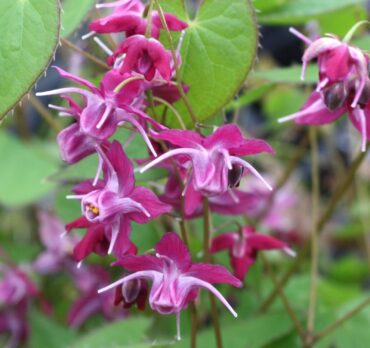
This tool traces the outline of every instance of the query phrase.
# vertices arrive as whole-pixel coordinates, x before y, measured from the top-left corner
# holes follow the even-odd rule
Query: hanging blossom
[[[96,146],[106,143],[107,139],[114,134],[118,126],[127,122],[134,126],[141,135],[154,156],[156,156],[155,151],[147,135],[142,123],[149,123],[158,129],[164,129],[164,127],[140,110],[139,109],[142,105],[142,81],[132,77],[129,73],[121,75],[117,70],[111,70],[103,76],[99,88],[88,81],[55,67],[61,76],[87,87],[87,89],[72,87],[62,88],[45,92],[40,92],[36,94],[39,96],[58,95],[75,94],[81,95],[85,103],[85,107],[79,107],[78,104],[69,99],[70,107],[66,108],[51,105],[51,107],[61,111],[63,115],[72,116],[76,119],[77,124],[73,124],[58,134],[58,141],[60,146],[63,159],[70,163],[75,163],[86,155],[94,152]],[[123,83],[122,87],[117,90],[117,88]]]
[[[264,183],[268,189],[272,189],[269,185],[251,164],[240,158],[238,156],[253,155],[264,152],[273,153],[272,149],[266,142],[256,139],[245,139],[237,126],[232,124],[219,127],[212,135],[205,137],[193,131],[175,130],[166,130],[159,133],[152,132],[153,138],[166,141],[176,147],[170,150],[145,166],[140,171],[141,173],[169,158],[176,157],[178,161],[178,165],[184,168],[188,171],[186,186],[182,194],[185,199],[185,213],[189,215],[193,214],[200,204],[202,196],[210,197],[219,195],[228,192],[238,185],[241,178],[246,172],[250,172],[260,179]]]
[[[240,231],[236,232],[223,233],[212,240],[211,247],[211,252],[213,253],[228,249],[231,264],[235,277],[243,281],[249,269],[255,263],[259,251],[270,250],[281,250],[291,256],[295,256],[295,252],[288,247],[286,243],[280,241],[273,237],[257,233],[254,228],[245,225]]]
[[[27,341],[29,334],[29,324],[27,318],[29,300],[38,296],[38,290],[26,274],[17,267],[9,266],[2,264],[0,268],[0,334],[7,334],[11,336],[5,346],[6,348],[15,348]]]
[[[79,294],[76,300],[72,304],[68,314],[68,324],[72,327],[77,328],[84,324],[88,319],[97,314],[102,314],[106,320],[113,320],[123,315],[122,312],[116,311],[112,304],[114,299],[112,294],[107,293],[100,297],[97,293],[97,289],[110,281],[110,277],[103,267],[95,265],[91,266],[90,265],[79,268],[74,267],[72,275],[74,280],[74,283],[79,291]]]
[[[233,215],[248,214],[255,211],[255,207],[260,205],[260,198],[266,196],[266,194],[262,195],[260,193],[250,192],[244,192],[243,190],[237,189],[241,180],[242,172],[239,170],[237,177],[233,171],[229,171],[228,180],[228,184],[229,188],[233,188],[222,194],[209,197],[209,206],[211,211],[219,214],[228,215]],[[173,208],[180,211],[181,207],[181,201],[182,189],[179,183],[186,182],[187,171],[186,168],[180,167],[175,169],[170,160],[165,160],[161,165],[168,170],[168,178],[160,199],[165,202],[172,205]],[[193,213],[184,215],[188,220],[200,216],[203,212],[202,202],[200,200],[198,206],[193,208]]]
[[[241,282],[229,273],[223,266],[203,263],[192,263],[191,256],[184,243],[175,232],[170,232],[165,234],[155,248],[156,255],[127,256],[118,261],[119,264],[129,271],[134,273],[128,275],[108,286],[99,290],[99,294],[133,280],[147,280],[152,281],[149,297],[149,303],[151,308],[163,315],[176,314],[177,320],[177,339],[180,339],[180,312],[188,306],[189,302],[193,301],[198,297],[199,289],[203,288],[209,291],[216,296],[235,317],[238,316],[227,301],[222,295],[211,283],[226,283],[237,287],[241,286]]]
[[[161,79],[165,82],[170,80],[172,75],[171,58],[171,52],[165,49],[161,42],[153,38],[147,38],[142,35],[134,35],[124,40],[116,50],[113,55],[109,57],[108,64],[112,65],[117,61],[117,57],[124,55],[124,59],[120,63],[115,65],[115,66],[122,74],[133,71],[144,76],[147,81],[152,81],[156,75],[157,79]]]
[[[361,22],[351,29],[341,42],[336,36],[330,35],[312,40],[292,28],[289,30],[295,35],[308,45],[302,59],[303,63],[301,79],[304,80],[307,64],[316,57],[318,61],[319,79],[316,89],[310,96],[299,112],[281,118],[278,122],[283,122],[293,120],[300,124],[305,124],[318,125],[330,123],[334,121],[347,112],[353,124],[360,133],[362,138],[361,148],[364,152],[366,148],[366,142],[370,137],[370,126],[369,122],[370,110],[370,84],[368,67],[369,61],[369,56],[357,47],[351,46],[348,43],[356,29],[363,23]]]
[[[114,11],[109,15],[103,18],[100,18],[92,22],[88,27],[95,33],[115,33],[124,32],[127,37],[137,34],[145,35],[148,24],[148,19],[146,16],[147,7],[139,0],[122,1],[117,1],[112,3],[98,4],[96,8],[110,8],[114,7]],[[187,28],[188,24],[185,22],[180,20],[172,14],[168,13],[164,13],[164,17],[168,28],[171,31],[181,31]],[[158,11],[153,10],[151,14],[151,29],[150,36],[158,40],[160,33],[160,31],[163,27]]]
[[[103,164],[104,180],[98,180],[95,184],[90,180],[81,183],[74,188],[75,195],[68,198],[81,199],[81,206],[83,217],[78,219],[67,225],[67,230],[74,228],[89,227],[89,235],[85,237],[90,244],[83,247],[89,250],[94,250],[97,243],[100,245],[102,235],[109,241],[108,254],[114,251],[116,256],[121,256],[127,252],[132,246],[130,241],[131,221],[143,224],[172,209],[170,206],[160,201],[152,191],[143,187],[135,187],[135,180],[132,164],[125,154],[119,142],[114,141],[106,153],[99,149],[98,150],[99,155]]]
[[[41,253],[33,263],[32,268],[38,273],[43,274],[56,273],[64,267],[68,267],[72,260],[71,256],[74,248],[79,241],[79,238],[65,235],[65,226],[57,217],[48,212],[40,211],[38,214],[39,226],[40,224],[39,233],[41,242],[46,249],[46,250]]]

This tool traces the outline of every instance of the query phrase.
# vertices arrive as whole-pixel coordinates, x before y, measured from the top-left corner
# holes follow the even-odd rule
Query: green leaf
[[[47,67],[52,59],[59,40],[60,12],[58,0],[0,0],[0,26],[1,34],[0,45],[1,49],[0,60],[1,73],[0,84],[0,116],[4,116],[7,112],[11,110],[32,87]]]
[[[31,348],[38,348],[42,347],[53,348],[62,348],[69,347],[71,343],[72,343],[76,336],[75,332],[69,328],[64,327],[58,324],[49,318],[38,312],[34,310],[30,313],[28,322],[30,323],[31,327],[31,334],[29,346]]]
[[[222,330],[223,342],[225,347],[242,348],[260,348],[279,338],[284,336],[291,332],[293,326],[289,316],[284,312],[280,311],[278,312],[270,313],[263,315],[254,317],[248,321],[236,319],[234,325],[222,325]],[[214,341],[214,332],[211,328],[202,332],[197,337],[197,345],[200,347],[215,347],[216,345]],[[185,338],[173,346],[176,348],[186,348],[190,346],[190,340]]]
[[[226,108],[227,111],[232,111],[251,104],[257,101],[263,97],[267,92],[269,92],[274,85],[272,83],[268,83],[262,85],[246,91],[235,100],[229,103],[227,107]]]
[[[326,336],[315,345],[315,347],[320,348],[334,347],[339,348],[362,348],[367,345],[365,342],[370,342],[370,332],[369,328],[370,324],[370,306],[368,306],[341,325],[333,332]],[[329,316],[330,320],[326,320],[325,325],[321,325],[320,330],[342,317],[356,307],[360,302],[365,300],[365,296],[342,306]]]
[[[294,24],[305,23],[308,19],[312,19],[312,17],[327,13],[333,12],[340,9],[356,4],[364,3],[364,0],[309,0],[311,1],[303,0],[291,0],[284,5],[271,12],[263,13],[259,16],[259,21],[264,24]]]
[[[96,2],[96,0],[64,0],[62,4],[63,11],[62,18],[62,29],[61,33],[64,38],[69,36],[83,24],[83,21]]]
[[[34,145],[32,142],[25,144],[16,139],[4,132],[0,132],[0,156],[2,163],[2,167],[0,185],[0,203],[10,206],[16,206],[26,204],[37,200],[54,188],[54,184],[47,181],[47,177],[56,171],[58,163],[52,159],[48,153],[41,151],[39,144]]]
[[[283,68],[275,68],[267,70],[262,70],[254,72],[251,78],[264,80],[269,81],[275,83],[282,83],[305,84],[312,84],[317,82],[318,78],[318,69],[316,64],[308,65],[306,72],[304,81],[301,80],[301,71],[302,67],[298,65],[294,65],[289,67]]]
[[[181,6],[182,0],[165,0],[160,2],[164,9],[180,17],[189,21],[189,28],[187,29],[181,51],[182,55],[181,75],[183,80],[190,88],[188,95],[189,100],[199,121],[203,121],[211,117],[234,97],[250,70],[255,59],[257,43],[257,33],[253,10],[248,0],[235,0],[231,1],[219,0],[204,0],[198,11],[194,20],[188,20],[185,9]],[[175,104],[187,124],[191,124],[190,116],[182,101]],[[173,118],[172,125],[177,122]]]
[[[150,323],[149,319],[137,317],[135,318],[126,319],[109,324],[97,329],[87,334],[73,343],[69,348],[95,348],[134,347],[150,347],[151,343],[146,343],[145,338],[145,333],[149,327]]]

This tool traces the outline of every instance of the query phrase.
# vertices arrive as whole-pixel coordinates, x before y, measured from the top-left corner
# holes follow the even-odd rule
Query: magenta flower
[[[265,141],[254,139],[245,139],[240,130],[236,125],[225,125],[220,127],[210,136],[204,137],[197,133],[192,131],[170,130],[163,131],[159,133],[153,133],[153,137],[156,139],[164,140],[177,147],[162,155],[145,166],[140,171],[141,173],[165,160],[175,156],[179,162],[179,166],[188,169],[188,177],[185,190],[182,194],[185,195],[185,213],[190,216],[199,205],[202,196],[211,197],[225,193],[238,186],[241,178],[244,173],[244,169],[251,172],[261,180],[270,189],[270,185],[266,182],[253,166],[238,156],[253,155],[263,152],[273,153],[272,149]]]
[[[82,108],[80,112],[75,105],[69,108],[61,108],[57,107],[58,110],[75,117],[78,123],[70,126],[59,134],[58,140],[63,152],[74,154],[72,155],[65,155],[64,158],[80,159],[83,155],[92,153],[93,146],[107,140],[116,131],[117,126],[127,122],[133,125],[141,135],[151,151],[156,155],[144,128],[141,124],[143,122],[148,122],[158,129],[165,128],[152,119],[146,114],[134,107],[135,100],[139,99],[143,91],[142,81],[136,80],[130,81],[117,92],[115,90],[118,85],[132,76],[128,74],[121,75],[117,70],[112,70],[105,74],[100,84],[99,88],[95,86],[88,81],[68,73],[61,69],[56,67],[61,76],[78,83],[89,89],[70,87],[53,90],[45,92],[37,93],[38,96],[45,96],[59,94],[63,95],[71,93],[75,93],[82,96],[86,106]],[[139,117],[139,121],[133,116]],[[65,146],[68,150],[64,150]]]
[[[171,60],[171,53],[167,50],[164,47],[158,40],[152,38],[148,39],[142,35],[135,35],[129,37],[121,44],[110,58],[109,61],[112,65],[117,57],[126,54],[122,64],[118,68],[122,74],[127,73],[135,72],[144,76],[147,81],[152,81],[157,73],[164,81],[170,81],[172,73]]]
[[[333,36],[319,38],[312,41],[291,27],[291,32],[304,41],[308,46],[302,58],[303,61],[302,78],[303,79],[308,62],[315,58],[318,58],[319,76],[319,80],[316,89],[311,95],[303,107],[299,112],[280,118],[279,122],[294,120],[298,123],[303,124],[307,124],[318,125],[330,123],[334,121],[345,113],[349,112],[351,121],[361,134],[362,139],[361,148],[364,152],[366,147],[366,142],[370,137],[370,127],[368,124],[368,104],[370,100],[369,88],[370,84],[368,73],[369,56],[356,47],[348,45],[346,38],[342,41]]]
[[[94,186],[91,180],[83,182],[75,187],[74,191],[77,195],[69,197],[76,198],[81,200],[81,207],[84,218],[80,218],[69,224],[68,228],[78,228],[87,221],[92,224],[88,231],[92,236],[90,240],[96,243],[96,239],[101,240],[103,236],[109,240],[109,245],[108,254],[114,251],[116,256],[121,256],[130,249],[131,243],[129,239],[132,220],[138,223],[146,223],[150,220],[162,214],[170,211],[171,207],[159,200],[151,190],[143,187],[135,187],[135,182],[132,164],[123,151],[121,145],[116,141],[114,141],[106,154],[98,148],[99,155],[103,164],[104,180],[98,180]],[[94,224],[97,227],[92,230]]]
[[[259,234],[251,227],[245,225],[240,232],[232,232],[221,234],[212,240],[211,251],[213,253],[223,250],[228,250],[231,264],[235,277],[242,281],[244,280],[245,276],[249,269],[255,262],[259,251],[264,250],[281,250],[291,256],[295,256],[295,252],[289,248],[286,244],[270,236]]]
[[[144,17],[145,7],[140,0],[134,0],[124,1],[126,0],[110,3],[97,5],[97,7],[115,7],[115,8],[112,14],[103,18],[98,19],[92,22],[89,27],[91,30],[97,33],[112,33],[125,32],[127,37],[137,34],[145,35],[146,31],[148,19]],[[180,31],[186,29],[188,25],[170,13],[165,13],[164,16],[169,30],[174,31]],[[151,37],[158,39],[159,37],[160,31],[163,27],[159,16],[158,11],[152,11]]]
[[[33,264],[33,268],[40,274],[46,274],[55,272],[61,269],[66,260],[70,259],[73,250],[79,239],[64,234],[65,232],[65,228],[61,221],[52,214],[45,212],[39,212],[38,217],[40,225],[39,233],[42,244],[46,247],[46,251],[41,253]]]
[[[201,263],[193,263],[189,252],[183,242],[176,233],[170,232],[165,234],[155,248],[156,256],[147,255],[137,256],[127,256],[121,259],[118,263],[133,273],[100,290],[99,294],[125,283],[136,279],[153,281],[149,296],[149,302],[152,309],[164,315],[172,314],[176,314],[177,318],[177,338],[180,339],[180,313],[182,309],[186,308],[189,302],[195,300],[198,294],[199,289],[203,288],[209,291],[217,297],[235,317],[238,316],[223,296],[211,283],[226,283],[237,287],[241,286],[240,281],[231,275],[223,266]]]
[[[118,313],[114,312],[113,301],[113,296],[107,293],[104,297],[97,294],[97,289],[110,280],[109,274],[102,267],[96,266],[89,266],[87,267],[83,267],[79,269],[74,268],[74,274],[73,274],[77,287],[80,292],[79,296],[72,305],[68,314],[68,324],[72,327],[78,328],[91,317],[96,314],[101,313],[106,320],[112,320],[118,317]]]
[[[0,334],[5,333],[11,335],[5,347],[12,348],[18,347],[21,343],[27,341],[29,330],[27,318],[27,312],[29,300],[39,295],[38,290],[28,277],[26,273],[15,267],[11,267],[4,265],[0,265]]]
[[[146,281],[141,279],[133,279],[122,284],[116,287],[114,304],[116,305],[122,304],[123,309],[128,309],[136,304],[139,310],[145,310],[146,301],[148,296],[148,286]]]

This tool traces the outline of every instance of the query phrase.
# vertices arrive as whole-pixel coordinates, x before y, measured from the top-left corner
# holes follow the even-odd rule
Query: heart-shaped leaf
[[[253,64],[255,58],[257,45],[257,32],[253,8],[248,0],[235,0],[231,1],[219,0],[204,0],[194,19],[189,19],[186,8],[181,0],[161,0],[161,5],[167,11],[188,22],[189,26],[186,32],[181,50],[182,61],[181,74],[183,80],[190,88],[188,95],[189,100],[195,112],[198,121],[204,121],[212,116],[232,99],[244,81]],[[178,102],[176,106],[180,112],[187,124],[190,124],[190,116],[182,102]],[[175,125],[175,120],[171,121]]]
[[[0,0],[0,75],[0,116],[4,116],[9,111],[13,108],[35,83],[51,61],[59,40],[60,12],[59,4],[58,0]]]
[[[62,29],[61,33],[64,38],[69,36],[82,25],[84,19],[92,8],[96,1],[97,0],[64,0],[62,3],[63,12],[62,17]]]

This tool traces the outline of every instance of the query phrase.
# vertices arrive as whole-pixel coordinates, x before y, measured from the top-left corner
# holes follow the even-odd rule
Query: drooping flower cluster
[[[334,35],[329,35],[312,40],[292,28],[289,30],[295,35],[308,45],[302,59],[303,63],[301,79],[304,79],[306,68],[308,64],[312,59],[317,58],[319,74],[319,78],[316,89],[312,93],[300,111],[291,115],[283,117],[278,121],[283,122],[290,120],[294,120],[300,124],[305,124],[318,125],[330,123],[334,121],[344,114],[348,113],[351,121],[361,135],[361,150],[365,151],[366,147],[366,143],[370,138],[370,83],[368,66],[370,60],[369,55],[358,48],[350,45],[348,43],[359,24],[351,29],[342,41]]]
[[[27,340],[29,333],[29,326],[27,318],[29,301],[38,296],[38,290],[25,272],[17,267],[12,265],[0,264],[0,334],[6,333],[10,337],[5,347],[14,348],[19,346]]]
[[[139,309],[144,309],[147,298],[152,309],[162,314],[176,314],[179,320],[180,312],[198,297],[199,289],[204,288],[213,294],[236,316],[235,312],[212,283],[225,283],[239,287],[248,269],[255,260],[258,250],[275,249],[290,251],[285,244],[267,236],[261,236],[246,227],[240,238],[232,237],[233,245],[228,242],[217,249],[217,241],[225,236],[216,237],[211,251],[229,247],[231,262],[236,278],[222,266],[202,263],[193,263],[186,245],[175,232],[166,233],[155,247],[155,256],[149,254],[137,255],[138,248],[131,240],[131,222],[143,224],[171,212],[183,219],[196,217],[205,209],[203,202],[208,201],[211,210],[220,214],[236,215],[246,213],[257,203],[258,195],[238,189],[242,177],[251,174],[271,190],[270,186],[254,167],[241,157],[274,152],[264,140],[246,139],[237,125],[222,125],[207,137],[196,131],[170,129],[147,114],[149,107],[155,107],[152,96],[158,95],[168,103],[174,103],[180,96],[174,77],[181,60],[179,49],[175,52],[168,51],[158,39],[160,30],[166,27],[170,30],[183,31],[188,24],[167,13],[163,14],[150,7],[145,7],[139,0],[124,0],[99,6],[114,9],[112,14],[91,23],[92,33],[125,33],[125,38],[107,60],[111,70],[105,73],[98,87],[86,80],[56,68],[61,76],[84,87],[70,87],[39,93],[40,96],[59,95],[67,102],[67,106],[50,106],[63,116],[72,117],[73,123],[58,134],[61,158],[71,165],[94,153],[100,159],[95,177],[77,184],[68,198],[80,200],[82,215],[65,226],[67,233],[59,243],[55,241],[55,236],[42,231],[41,238],[47,249],[35,262],[35,266],[44,273],[53,272],[63,264],[73,276],[82,296],[72,307],[68,320],[72,326],[80,326],[94,311],[101,311],[108,320],[114,316],[105,304],[114,296],[114,304],[129,308],[136,304]],[[168,170],[168,181],[159,196],[147,187],[136,186],[134,166],[117,137],[117,129],[124,124],[142,137],[149,151],[149,157],[136,162],[142,164],[141,173],[155,166],[161,166]],[[109,282],[109,278],[100,267],[82,265],[82,261],[92,253],[104,256],[111,253],[117,260],[116,264],[124,267],[130,274],[99,291],[103,294],[98,300],[94,295],[97,287]],[[86,230],[81,239],[73,237],[68,233],[74,229]],[[61,231],[59,224],[50,220],[47,230]],[[69,268],[71,254],[78,263],[79,270]],[[115,294],[104,290],[115,288]],[[180,329],[178,320],[178,338]]]

